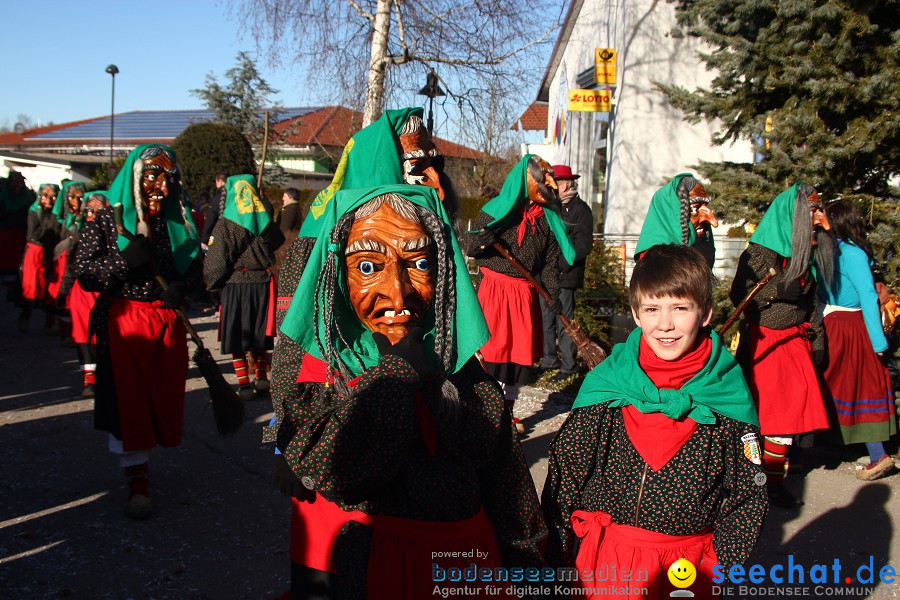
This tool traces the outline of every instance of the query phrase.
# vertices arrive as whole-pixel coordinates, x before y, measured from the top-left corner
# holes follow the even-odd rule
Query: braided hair
[[[691,176],[685,176],[679,183],[676,189],[676,193],[680,202],[680,215],[681,241],[682,245],[688,245],[690,238],[690,231],[691,223],[690,219],[691,213],[691,203],[690,192],[695,186],[697,182],[695,178]]]
[[[361,371],[365,369],[362,359],[353,349],[340,325],[340,320],[333,311],[343,271],[340,267],[344,260],[344,254],[351,228],[356,219],[371,215],[386,203],[398,214],[411,221],[422,225],[435,247],[436,269],[434,279],[434,296],[432,301],[435,329],[433,364],[436,365],[437,375],[444,380],[444,397],[455,397],[455,388],[446,381],[446,376],[452,372],[455,358],[454,353],[453,322],[456,306],[456,271],[450,229],[437,215],[395,194],[383,194],[372,199],[352,213],[347,214],[340,218],[332,230],[329,238],[328,255],[316,285],[314,308],[314,319],[318,349],[327,364],[336,365],[338,370],[335,386],[342,395],[349,395],[350,391],[346,384],[353,376],[349,368],[341,359],[340,352],[347,349]],[[319,315],[325,315],[326,311],[332,311],[320,323]]]

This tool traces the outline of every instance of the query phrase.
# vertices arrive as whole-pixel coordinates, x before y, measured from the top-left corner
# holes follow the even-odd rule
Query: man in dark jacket
[[[225,186],[227,175],[223,172],[217,172],[215,179],[215,183],[216,189],[212,196],[205,215],[204,224],[200,238],[202,248],[206,250],[215,225],[224,209],[226,190]]]
[[[593,215],[590,208],[578,195],[576,180],[581,176],[573,173],[571,167],[566,165],[554,165],[553,170],[563,208],[560,214],[567,227],[569,237],[575,250],[575,260],[571,267],[561,256],[559,262],[559,299],[563,314],[570,320],[574,319],[575,292],[583,286],[586,258],[592,248]],[[542,298],[541,302],[544,336],[544,354],[540,365],[543,370],[560,369],[549,379],[553,382],[561,381],[576,372],[576,345],[565,331],[561,322]],[[559,342],[559,356],[557,352],[557,338]]]
[[[283,204],[277,220],[279,226],[283,234],[288,237],[290,232],[294,232],[291,238],[295,237],[302,224],[303,216],[299,202],[300,198],[299,190],[290,186],[285,191],[282,198]]]

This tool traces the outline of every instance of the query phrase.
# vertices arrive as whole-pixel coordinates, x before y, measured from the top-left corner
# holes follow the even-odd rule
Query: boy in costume
[[[711,568],[718,563],[727,568],[747,560],[759,535],[767,507],[760,463],[756,412],[740,368],[716,333],[707,328],[712,316],[712,282],[704,257],[692,248],[675,244],[650,247],[634,269],[628,297],[638,328],[586,377],[571,413],[551,445],[542,505],[550,532],[550,564],[600,573],[611,564],[639,575],[630,585],[648,589],[649,595],[631,594],[616,597],[668,598],[671,590],[665,573],[678,558],[688,559],[697,569],[698,581],[691,590],[696,597],[711,597]],[[594,589],[623,587],[622,581],[596,579],[583,585]],[[596,591],[587,597],[602,597],[610,591]]]
[[[41,305],[45,313],[45,333],[52,336],[58,333],[56,322],[56,299],[61,273],[54,258],[54,250],[60,239],[62,232],[62,225],[54,212],[54,208],[60,189],[56,184],[41,184],[38,189],[38,196],[29,209],[27,220],[26,246],[22,266],[22,288],[23,306],[18,323],[19,330],[25,333],[34,306]]]
[[[636,247],[635,256],[637,260],[649,247],[660,244],[680,244],[692,246],[699,250],[706,260],[711,270],[715,261],[715,246],[711,228],[718,227],[718,221],[710,206],[710,199],[702,184],[691,173],[683,173],[676,176],[653,195]]]
[[[424,186],[390,185],[337,192],[322,216],[322,228],[281,331],[305,349],[295,397],[286,405],[277,443],[299,484],[292,528],[293,598],[395,598],[415,600],[432,596],[434,588],[432,562],[442,569],[461,566],[540,566],[546,530],[539,512],[536,494],[499,388],[472,357],[489,335],[447,214],[434,191]],[[431,558],[437,549],[450,553],[458,549],[480,549],[482,559]]]
[[[543,356],[542,315],[536,291],[517,269],[493,247],[498,242],[532,275],[541,281],[553,300],[547,309],[555,315],[562,311],[558,295],[558,265],[561,255],[568,265],[573,264],[576,254],[568,238],[565,225],[558,214],[560,203],[550,165],[538,156],[529,154],[524,156],[507,177],[499,195],[483,207],[470,234],[468,254],[476,258],[483,277],[477,293],[492,337],[481,351],[488,372],[501,383],[511,412],[521,386],[529,382],[532,365]],[[516,420],[518,433],[524,433],[524,427]]]
[[[275,331],[275,280],[273,271],[275,252],[285,239],[271,217],[268,203],[262,201],[256,188],[256,178],[252,175],[235,175],[227,179],[225,206],[221,217],[215,225],[204,261],[204,280],[209,291],[221,291],[220,337],[222,354],[231,355],[239,386],[238,395],[243,400],[253,399],[254,393],[263,394],[269,391],[267,351],[271,349]],[[248,375],[247,352],[251,354],[255,372],[252,386]]]
[[[125,514],[138,520],[150,517],[153,511],[149,490],[149,455],[153,446],[174,447],[181,443],[188,354],[185,327],[173,308],[182,306],[190,282],[200,282],[199,243],[189,208],[183,198],[175,152],[167,145],[145,144],[131,151],[108,192],[111,206],[100,211],[82,230],[76,254],[76,277],[87,292],[101,292],[93,313],[98,340],[95,411],[95,428],[109,432],[109,450],[118,456],[130,489]],[[118,230],[115,208],[121,205],[122,231]],[[159,279],[166,281],[165,290]]]
[[[75,258],[82,228],[85,224],[93,221],[97,212],[109,205],[105,191],[91,191],[84,195],[83,208],[80,212],[83,217],[67,220],[67,238],[59,244],[65,244],[63,251],[67,257],[65,271],[60,288],[58,301],[60,306],[69,311],[71,319],[71,338],[76,347],[79,363],[82,373],[82,397],[93,397],[95,389],[96,353],[96,334],[90,331],[90,316],[99,293],[85,291],[75,276]]]
[[[749,246],[741,255],[730,293],[731,302],[737,306],[771,268],[777,275],[762,287],[743,312],[744,324],[736,356],[742,366],[759,414],[761,431],[764,436],[763,459],[771,503],[783,507],[795,506],[799,501],[784,487],[788,447],[798,442],[797,436],[829,427],[814,362],[821,365],[825,358],[825,338],[822,318],[816,310],[816,279],[820,278],[827,286],[833,271],[833,240],[827,233],[829,225],[817,192],[810,186],[798,182],[774,199],[751,237]]]

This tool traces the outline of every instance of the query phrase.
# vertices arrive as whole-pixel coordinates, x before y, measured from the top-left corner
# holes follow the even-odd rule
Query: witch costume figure
[[[64,346],[74,346],[71,336],[72,324],[67,306],[67,295],[70,288],[65,274],[69,274],[68,282],[73,282],[72,270],[73,250],[78,240],[80,230],[84,223],[84,201],[86,189],[83,183],[78,181],[67,181],[61,186],[54,209],[54,213],[61,224],[60,235],[60,240],[54,249],[54,257],[59,275],[59,281],[55,284],[57,309],[60,337]]]
[[[473,356],[489,336],[448,217],[435,192],[424,186],[390,185],[337,192],[323,216],[322,228],[281,331],[305,350],[295,397],[287,404],[277,443],[297,480],[292,527],[292,598],[395,598],[417,600],[435,593],[434,569],[457,567],[540,566],[546,532],[533,485],[500,390]]]
[[[541,281],[553,300],[548,308],[554,315],[562,312],[558,294],[558,263],[561,255],[570,266],[575,259],[575,251],[567,236],[566,227],[558,215],[560,204],[550,165],[538,156],[529,154],[523,157],[507,177],[499,195],[483,207],[468,240],[468,254],[476,258],[483,277],[477,294],[490,330],[490,340],[481,350],[487,371],[500,382],[511,412],[521,386],[529,382],[532,365],[543,356],[542,314],[536,291],[515,267],[495,249],[494,244],[499,243],[532,275]],[[524,433],[524,427],[516,420],[517,432]]]
[[[45,183],[39,186],[37,199],[30,206],[27,218],[26,246],[21,269],[23,306],[18,322],[19,331],[27,331],[31,314],[34,307],[41,306],[45,314],[45,334],[56,335],[59,331],[56,322],[56,298],[62,273],[61,266],[54,258],[54,251],[61,238],[63,226],[54,211],[59,193],[59,185]]]
[[[69,313],[70,320],[70,334],[77,351],[83,385],[82,396],[88,398],[94,397],[95,389],[96,354],[96,334],[90,331],[90,315],[96,303],[98,292],[87,292],[75,278],[75,259],[82,229],[85,224],[94,220],[97,213],[108,205],[106,191],[93,191],[85,193],[81,208],[77,212],[80,218],[71,213],[72,218],[66,220],[67,228],[66,239],[60,243],[66,256],[65,269],[57,300],[59,306]]]
[[[268,367],[268,352],[272,347],[275,334],[275,280],[273,271],[276,250],[284,241],[283,235],[271,217],[271,207],[259,197],[254,175],[235,175],[227,179],[225,204],[222,216],[215,225],[204,262],[204,278],[208,291],[221,291],[220,339],[222,355],[231,355],[239,387],[238,394],[241,399],[250,400],[255,394],[263,394],[269,392]],[[253,358],[254,380],[251,386],[246,356],[248,351]]]
[[[102,292],[93,313],[98,340],[95,409],[95,428],[108,432],[109,451],[118,455],[130,490],[125,513],[136,520],[150,517],[154,509],[150,498],[148,460],[153,446],[174,447],[181,443],[188,354],[185,327],[174,309],[182,306],[189,287],[200,288],[199,239],[182,193],[180,175],[173,149],[163,145],[141,145],[130,153],[108,192],[111,206],[100,211],[82,230],[76,256],[76,278],[87,292]],[[117,211],[121,210],[121,223],[117,223]]]
[[[788,447],[804,440],[798,436],[829,427],[815,365],[822,364],[825,357],[825,338],[822,318],[816,311],[817,277],[826,285],[830,285],[833,269],[833,240],[827,233],[829,225],[817,192],[809,185],[798,183],[774,198],[751,238],[749,246],[741,255],[730,293],[731,302],[737,306],[772,268],[777,275],[763,286],[744,309],[744,324],[736,357],[741,364],[758,411],[763,443],[763,461],[771,504],[783,507],[792,507],[799,502],[784,486]]]
[[[678,244],[692,246],[702,253],[711,270],[715,261],[715,248],[712,229],[718,226],[718,221],[710,205],[711,201],[703,185],[691,173],[683,173],[676,176],[653,195],[636,247],[635,255],[638,260],[648,248],[660,244]]]

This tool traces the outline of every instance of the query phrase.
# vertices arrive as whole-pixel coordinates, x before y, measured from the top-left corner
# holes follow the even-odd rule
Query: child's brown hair
[[[705,259],[701,253],[693,247],[675,244],[654,245],[644,253],[635,266],[629,286],[629,304],[635,312],[639,311],[641,298],[658,298],[666,296],[678,298],[689,298],[697,304],[705,316],[713,307],[712,286],[712,275]]]

